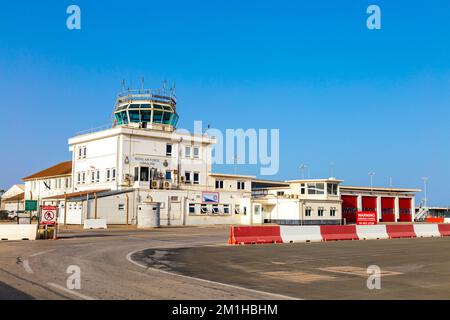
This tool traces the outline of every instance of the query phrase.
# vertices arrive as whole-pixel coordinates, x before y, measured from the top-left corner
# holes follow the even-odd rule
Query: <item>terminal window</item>
[[[199,159],[200,153],[199,149],[198,147],[194,147],[193,150],[193,154],[195,159]]]
[[[224,187],[224,181],[222,180],[216,180],[215,185],[216,183],[216,189],[223,189]]]
[[[327,193],[330,195],[336,195],[338,194],[337,189],[338,189],[338,185],[334,183],[328,183],[327,186]]]
[[[312,211],[311,207],[306,207],[305,211],[305,215],[306,217],[310,217],[312,212]]]
[[[319,217],[323,217],[324,215],[324,208],[318,208],[318,215]]]
[[[194,172],[193,177],[193,183],[195,184],[199,184],[199,175],[201,175],[197,172]]]
[[[172,156],[172,144],[167,144],[166,147],[166,156]]]
[[[237,184],[237,189],[240,190],[244,190],[245,188],[245,182],[238,181]]]
[[[332,208],[334,207],[330,208],[330,215],[331,217],[335,217],[336,215],[336,208]]]

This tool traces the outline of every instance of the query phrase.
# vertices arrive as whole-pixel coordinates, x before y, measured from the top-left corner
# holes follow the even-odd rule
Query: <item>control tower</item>
[[[142,89],[132,90],[128,89],[118,94],[115,105],[114,114],[114,120],[113,127],[122,126],[137,128],[159,130],[173,132],[176,128],[179,117],[176,111],[176,100],[172,89],[170,95],[166,95],[164,90]]]

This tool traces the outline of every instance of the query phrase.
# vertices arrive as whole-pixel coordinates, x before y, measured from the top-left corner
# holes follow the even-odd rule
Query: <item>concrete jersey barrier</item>
[[[388,239],[389,237],[386,230],[386,226],[384,225],[357,225],[356,228],[357,234],[360,240],[384,239]]]
[[[418,238],[419,237],[440,237],[441,235],[439,231],[439,228],[437,224],[414,224],[414,231]]]
[[[323,240],[320,230],[320,226],[280,226],[281,237],[284,243],[310,242],[319,242]]]
[[[9,224],[5,225],[0,225],[0,240],[36,240],[37,226],[36,224]]]
[[[324,241],[350,240],[359,240],[358,236],[356,232],[356,226],[352,225],[336,226],[332,226],[322,225],[321,227],[320,225],[321,234]]]
[[[416,236],[414,229],[414,227],[411,223],[411,225],[386,225],[387,232],[389,236],[389,238],[415,238]]]
[[[229,244],[260,244],[281,243],[283,242],[281,238],[279,226],[251,226],[235,227],[231,227],[230,235]]]
[[[440,234],[442,235],[440,236],[450,236],[450,224],[439,224],[438,226]]]
[[[107,226],[106,219],[86,219],[84,222],[84,229],[107,229]]]

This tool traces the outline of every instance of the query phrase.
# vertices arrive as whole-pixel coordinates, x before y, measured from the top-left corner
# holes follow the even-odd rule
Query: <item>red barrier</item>
[[[233,227],[232,225],[230,232],[230,238],[228,242],[230,244],[260,244],[279,243],[283,243],[280,233],[280,226],[253,226]]]
[[[450,236],[450,224],[439,224],[438,226],[440,234],[442,235],[440,236]]]
[[[322,237],[324,241],[350,240],[359,240],[356,230],[356,226],[352,225],[347,225],[349,226],[320,226],[320,229]]]
[[[411,223],[411,225],[386,225],[387,235],[388,233],[389,238],[415,238],[416,236],[414,229],[414,227]]]
[[[427,217],[426,220],[427,223],[444,223],[444,218],[436,217]]]

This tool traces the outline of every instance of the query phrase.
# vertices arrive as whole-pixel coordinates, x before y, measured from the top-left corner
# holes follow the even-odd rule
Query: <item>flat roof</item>
[[[359,190],[368,191],[373,191],[402,192],[414,192],[414,193],[423,191],[421,189],[409,188],[401,188],[381,187],[377,187],[357,186],[349,186],[341,185],[340,188],[342,193],[342,190],[348,190],[355,191]]]
[[[40,171],[24,178],[22,180],[26,181],[28,180],[41,179],[53,177],[57,176],[70,175],[71,175],[72,171],[72,161],[65,161]]]
[[[345,180],[341,180],[334,178],[324,178],[320,179],[304,179],[292,180],[288,180],[285,182],[290,183],[295,183],[312,182],[342,182]]]
[[[209,173],[209,176],[227,177],[234,178],[238,178],[255,179],[256,177],[257,176],[242,175],[234,174],[216,173]]]

